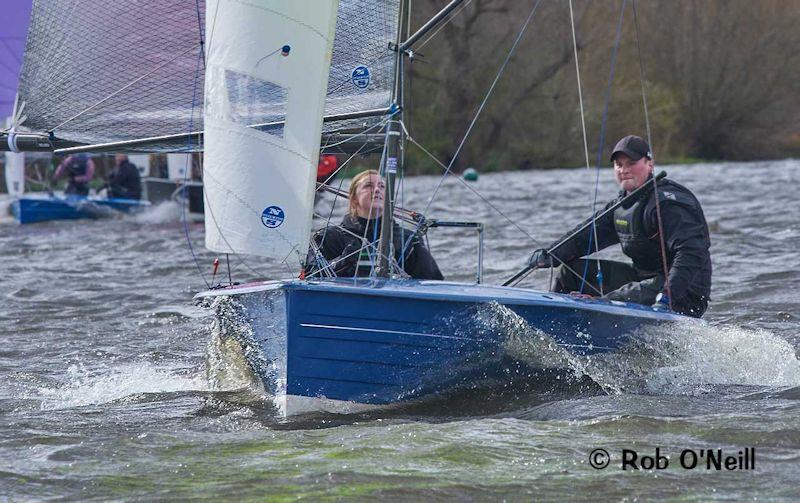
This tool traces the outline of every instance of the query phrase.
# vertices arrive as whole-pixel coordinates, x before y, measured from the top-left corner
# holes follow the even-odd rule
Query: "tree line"
[[[608,152],[618,138],[627,134],[648,135],[643,95],[646,99],[654,156],[660,162],[708,160],[746,160],[790,157],[800,155],[800,29],[800,1],[790,0],[574,0],[573,12],[589,164],[607,164]],[[569,1],[561,0],[487,0],[472,0],[428,41],[424,40],[408,67],[406,117],[411,136],[443,162],[449,163],[532,8],[537,8],[454,165],[457,171],[473,165],[481,171],[580,166],[586,163]],[[438,173],[442,169],[411,142],[406,149],[407,173]],[[410,26],[420,26],[445,4],[438,0],[416,0]]]

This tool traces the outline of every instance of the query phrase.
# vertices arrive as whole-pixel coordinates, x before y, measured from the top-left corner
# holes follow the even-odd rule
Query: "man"
[[[137,167],[129,161],[127,155],[119,154],[115,156],[115,167],[110,177],[107,185],[108,189],[108,197],[113,198],[117,198],[138,200],[141,196],[141,178]]]
[[[89,192],[89,183],[94,176],[95,168],[93,161],[86,154],[70,155],[60,163],[54,174],[54,178],[57,179],[68,176],[68,183],[65,189],[65,194],[83,196],[88,196]]]
[[[659,309],[668,309],[699,318],[707,308],[711,283],[710,241],[708,228],[700,203],[688,189],[668,179],[658,180],[657,199],[652,192],[654,165],[649,145],[640,137],[631,135],[623,138],[616,144],[611,156],[616,180],[621,189],[619,197],[608,204],[608,208],[633,191],[647,184],[642,193],[596,222],[596,246],[591,225],[554,249],[560,239],[548,248],[534,251],[529,264],[535,267],[551,267],[560,264],[552,291],[565,292],[578,291],[610,299],[650,305]],[[607,260],[599,260],[601,274],[598,279],[597,260],[580,258],[619,242],[624,253],[632,259],[633,265]],[[661,257],[666,255],[666,268]]]

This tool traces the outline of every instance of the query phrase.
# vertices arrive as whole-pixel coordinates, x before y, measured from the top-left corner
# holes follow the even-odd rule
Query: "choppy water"
[[[140,216],[111,221],[61,222],[20,227],[6,219],[0,223],[0,249],[5,271],[0,280],[0,500],[78,499],[115,500],[145,499],[392,498],[412,500],[604,498],[795,499],[800,495],[800,364],[797,360],[800,271],[796,250],[800,249],[800,161],[667,167],[670,176],[692,188],[703,203],[712,230],[714,273],[713,300],[704,324],[689,324],[670,333],[653,334],[622,355],[591,362],[575,362],[577,377],[472,391],[404,410],[348,417],[322,416],[287,422],[276,421],[269,404],[240,386],[236,368],[228,369],[228,379],[207,379],[205,358],[225,351],[214,344],[209,313],[190,302],[195,292],[204,289],[175,207],[159,206]],[[589,214],[595,175],[582,170],[503,173],[483,176],[472,186],[543,245]],[[518,269],[535,243],[456,181],[448,180],[427,215],[432,218],[477,220],[487,223],[485,273],[487,282],[500,282]],[[430,234],[432,249],[448,279],[472,280],[476,239],[468,231],[433,229]],[[756,470],[724,471],[680,468],[677,455],[684,449],[723,449],[731,455],[748,446],[757,448]],[[637,472],[618,468],[622,448],[652,455],[656,446],[671,458],[668,469]],[[283,270],[261,259],[233,261],[235,280],[283,276]],[[405,181],[405,206],[422,210],[437,179],[425,177]],[[187,229],[204,274],[210,275],[213,256],[202,249],[203,227],[193,224]],[[598,471],[588,464],[591,450],[604,447],[612,457],[612,466]],[[601,202],[615,194],[610,171],[603,171],[599,192]],[[540,273],[528,284],[544,286],[548,274]]]

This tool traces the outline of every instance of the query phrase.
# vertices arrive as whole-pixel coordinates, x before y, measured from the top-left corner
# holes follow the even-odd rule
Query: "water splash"
[[[772,332],[724,325],[714,326],[701,321],[689,320],[679,323],[644,327],[629,337],[627,343],[616,351],[588,356],[574,355],[562,347],[548,334],[531,326],[511,309],[497,303],[491,303],[481,307],[475,317],[478,331],[493,331],[503,335],[503,354],[534,368],[555,368],[568,369],[573,377],[587,376],[608,393],[693,394],[707,391],[709,386],[732,385],[783,387],[800,386],[800,363],[791,344]]]
[[[264,380],[270,383],[270,391],[274,396],[277,379],[275,375],[275,364],[267,360],[255,338],[254,323],[258,323],[260,316],[254,316],[253,309],[263,304],[257,300],[247,305],[229,296],[218,296],[208,301],[208,305],[215,313],[212,329],[212,337],[206,349],[206,373],[210,388],[221,391],[248,389],[259,396],[265,396]]]
[[[543,331],[532,327],[519,315],[511,309],[496,302],[490,302],[479,307],[475,316],[476,328],[484,339],[488,331],[501,335],[502,345],[501,354],[522,362],[533,368],[543,368],[571,369],[580,375],[581,366],[574,356],[558,345],[554,339]]]
[[[594,369],[605,368],[602,378],[621,391],[644,392],[654,394],[692,394],[704,391],[710,385],[739,385],[781,387],[800,385],[800,364],[793,348],[788,342],[771,332],[761,329],[749,329],[733,326],[714,326],[706,323],[689,321],[667,327],[653,328],[640,334],[630,345],[615,353],[599,359],[590,365]]]
[[[60,386],[52,387],[39,387],[38,392],[42,410],[53,410],[90,405],[107,404],[128,397],[144,394],[189,391],[207,391],[208,387],[202,375],[184,370],[179,370],[172,367],[162,367],[150,362],[144,361],[103,368],[99,370],[90,370],[80,363],[69,366],[67,370],[67,382]]]
[[[6,194],[2,194],[0,197],[0,224],[8,224],[15,223],[15,220],[12,214],[11,209],[12,198]]]
[[[182,218],[182,210],[179,204],[173,201],[165,201],[148,208],[141,212],[133,214],[130,218],[138,223],[153,224],[163,224],[167,223],[180,222]]]
[[[251,367],[239,337],[234,337],[224,334],[220,327],[220,322],[216,319],[212,332],[212,336],[206,348],[205,358],[206,366],[206,377],[209,387],[216,391],[231,391],[243,389],[253,389],[260,390],[260,394],[263,394],[263,386]]]

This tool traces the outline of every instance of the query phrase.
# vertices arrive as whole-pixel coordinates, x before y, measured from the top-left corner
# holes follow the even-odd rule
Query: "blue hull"
[[[681,315],[655,311],[646,306],[576,298],[565,295],[496,286],[403,280],[377,282],[345,280],[272,282],[204,293],[201,297],[229,296],[244,327],[228,330],[239,338],[250,365],[272,395],[287,400],[279,403],[287,414],[316,409],[359,410],[343,405],[388,405],[508,378],[513,373],[569,368],[570,358],[616,350],[641,327],[687,319]],[[230,316],[231,310],[228,304],[219,316]]]
[[[14,217],[22,224],[33,223],[54,220],[67,220],[101,218],[110,216],[117,212],[122,212],[126,213],[139,210],[150,205],[147,201],[120,199],[89,198],[72,196],[41,198],[27,197],[19,198],[12,203],[11,207]]]

